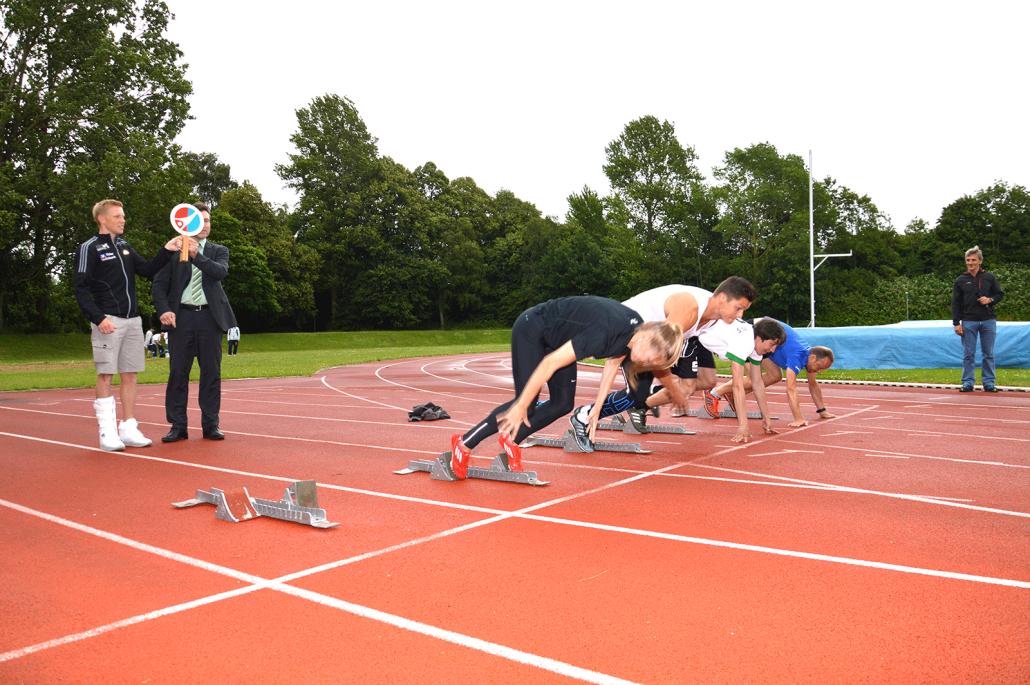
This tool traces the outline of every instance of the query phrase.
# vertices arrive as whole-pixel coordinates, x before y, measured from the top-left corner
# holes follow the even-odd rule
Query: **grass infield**
[[[231,357],[223,353],[222,378],[306,376],[331,366],[425,356],[508,351],[511,332],[507,329],[469,329],[448,331],[392,331],[252,334],[242,336],[239,354]],[[88,334],[79,333],[48,335],[0,335],[0,391],[94,386],[95,379]],[[820,373],[820,378],[874,381],[959,384],[960,369],[831,370]],[[140,383],[165,383],[167,378],[167,358],[148,359],[146,371],[139,375]],[[997,369],[998,385],[1030,387],[1030,369]],[[200,369],[194,364],[192,379],[197,380]],[[728,366],[723,365],[719,372],[728,372]]]

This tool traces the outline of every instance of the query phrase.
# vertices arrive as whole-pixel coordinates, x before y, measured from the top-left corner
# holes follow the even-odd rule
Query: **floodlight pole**
[[[828,258],[835,257],[848,257],[852,256],[852,250],[845,254],[828,254],[814,255],[814,213],[813,188],[812,151],[809,149],[809,212],[810,256],[810,320],[809,327],[815,327],[815,272]],[[820,263],[815,264],[815,257],[821,257]]]
[[[814,254],[814,218],[813,185],[812,152],[813,151],[809,150],[809,180],[808,189],[809,211],[810,283],[810,322],[809,327],[815,327],[815,277]]]

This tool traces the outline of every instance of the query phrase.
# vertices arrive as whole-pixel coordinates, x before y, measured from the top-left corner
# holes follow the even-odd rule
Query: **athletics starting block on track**
[[[712,417],[703,409],[689,409],[688,416],[707,420],[711,420],[716,417]],[[732,409],[724,408],[720,410],[718,418],[737,418],[737,414]],[[746,414],[748,419],[762,419],[762,414],[757,411],[750,411]],[[778,420],[778,417],[772,417],[772,420]]]
[[[547,485],[550,481],[542,481],[538,479],[535,471],[515,471],[509,468],[505,455],[496,456],[489,468],[480,467],[469,465],[467,471],[467,479],[481,479],[539,486]],[[451,481],[460,480],[453,472],[450,467],[451,451],[442,454],[439,458],[432,460],[411,460],[407,467],[393,472],[399,475],[406,475],[417,472],[429,472],[432,479]]]
[[[606,422],[599,422],[598,429],[603,430],[620,430],[628,434],[642,434],[631,421],[627,421],[622,415],[615,415],[612,421]],[[693,435],[697,432],[686,429],[685,427],[673,424],[649,424],[645,426],[647,433],[676,434]]]
[[[571,430],[569,430],[560,438],[552,438],[531,436],[525,440],[524,445],[528,447],[537,446],[560,448],[569,453],[581,453],[585,451],[580,449]],[[651,450],[643,449],[639,443],[623,443],[604,441],[593,441],[594,451],[604,451],[649,454]]]
[[[325,509],[318,507],[315,480],[297,481],[286,488],[283,498],[279,501],[251,497],[245,487],[223,490],[212,487],[211,491],[197,490],[195,498],[171,504],[176,508],[187,508],[202,504],[212,504],[216,506],[216,518],[235,523],[248,520],[262,516],[307,525],[318,528],[331,528],[340,524],[327,520]]]

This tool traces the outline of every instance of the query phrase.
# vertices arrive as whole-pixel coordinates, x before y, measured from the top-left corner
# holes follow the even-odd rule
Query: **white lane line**
[[[791,454],[800,453],[823,454],[823,451],[819,450],[798,450],[786,448],[778,451],[755,454],[748,454],[749,457],[773,456]]]
[[[930,460],[960,463],[985,466],[996,466],[1021,469],[1030,469],[1030,465],[1016,464],[990,460],[982,460],[946,457],[902,452],[894,450],[879,450],[868,447],[851,447],[785,439],[786,443],[826,448],[832,451],[839,450],[870,452],[880,452],[885,454]]]
[[[375,376],[381,381],[388,384],[422,393],[458,399],[465,401],[469,401],[489,404],[496,406],[502,403],[495,400],[490,400],[475,398],[444,392],[440,392],[417,387],[404,384],[387,379],[382,376],[381,372],[389,368],[406,362],[399,362],[378,367],[375,372]]]
[[[289,483],[296,481],[297,477],[277,476],[130,452],[111,453],[92,446],[65,442],[34,436],[5,432],[0,432],[0,436],[15,438],[118,456],[250,477]],[[501,510],[451,503],[441,500],[432,500],[320,482],[319,487],[351,493],[450,508],[487,513],[500,513]],[[331,444],[335,445],[412,453],[436,456],[439,452],[315,439],[247,433],[233,431],[237,434],[272,439]],[[598,472],[637,473],[649,473],[639,470],[576,464],[543,460],[523,460],[528,465],[587,470]],[[683,478],[705,480],[722,480],[750,485],[778,485],[774,483],[734,479],[718,479],[686,474],[660,473],[661,477]],[[797,480],[795,487],[840,491],[841,486],[830,484],[818,484]],[[38,410],[16,409],[20,411],[72,417],[86,420],[92,417],[73,414]],[[767,474],[756,474],[741,471],[740,473],[778,480],[795,480]],[[895,497],[895,494],[884,495],[876,491],[855,490],[857,494]],[[727,446],[716,454],[728,453],[746,446]],[[688,464],[702,468],[717,468],[702,465],[696,460]],[[815,444],[831,449],[858,449]],[[490,460],[490,457],[473,456],[477,459]],[[0,409],[13,409],[1,405]],[[797,442],[806,446],[810,443]]]
[[[919,412],[911,412],[894,409],[881,409],[876,411],[878,413],[899,414],[903,417],[936,418],[945,419],[958,422],[982,422],[985,417],[975,417],[956,415],[935,413]],[[990,423],[1026,424],[1030,424],[1030,420],[1024,419],[1012,419],[997,417],[990,417]]]
[[[326,380],[326,376],[322,375],[320,378],[321,383],[330,390],[344,395],[349,397],[381,406],[406,412],[410,411],[410,409],[388,404],[360,396],[349,393],[333,386]]]
[[[555,518],[538,515],[528,515],[524,518],[554,523],[565,522],[570,525],[599,530],[637,535],[681,542],[811,560],[942,578],[1025,589],[1030,589],[1030,581],[1024,581],[903,565],[770,547],[651,531],[644,531],[625,527]]]
[[[1030,513],[964,504],[959,500],[955,500],[933,496],[914,495],[867,489],[775,475],[696,463],[692,463],[691,466],[756,477],[773,479],[826,487],[836,491],[860,494],[867,494],[909,501],[925,503],[1022,518],[1030,518]]]
[[[64,442],[32,436],[4,432],[0,432],[1,436],[38,442],[99,453],[105,455],[167,464],[279,482],[294,483],[300,478],[288,476],[278,476],[161,457],[150,456],[132,452],[108,452],[96,447]],[[318,482],[318,488],[328,489],[395,500],[491,514],[504,513],[504,511],[470,505],[453,503],[369,490],[328,483]]]
[[[922,435],[930,435],[942,437],[954,437],[973,438],[977,440],[994,440],[1024,442],[1030,442],[1030,438],[1020,438],[1000,436],[994,436],[987,433],[971,434],[955,433],[930,430],[922,430],[906,428],[898,428],[887,426],[877,426],[881,430],[888,430],[897,431]]]
[[[885,458],[905,460],[909,459],[909,457],[901,455],[885,454],[875,454],[866,452],[865,456],[870,457]]]
[[[498,657],[587,682],[605,684],[618,684],[631,682],[613,676],[452,631],[315,592],[287,585],[280,580],[270,580],[160,548],[1,499],[1,506],[147,553],[153,554],[191,566],[251,583],[249,587],[221,593],[71,635],[0,654],[0,663],[56,646],[86,639],[120,628],[216,602],[260,589],[273,590],[354,615],[441,640]]]
[[[419,370],[424,374],[439,379],[448,383],[453,383],[494,390],[498,396],[505,396],[510,398],[513,394],[513,390],[514,380],[507,376],[508,385],[513,387],[506,388],[488,385],[441,376],[432,372],[427,369],[430,365],[441,363],[440,359],[425,363]],[[468,368],[463,368],[464,371],[468,372]]]
[[[264,587],[256,584],[178,604],[124,619],[76,633],[49,640],[6,652],[0,654],[0,663],[11,661],[42,651],[96,637],[112,631],[208,605],[234,597],[240,596],[264,589]]]

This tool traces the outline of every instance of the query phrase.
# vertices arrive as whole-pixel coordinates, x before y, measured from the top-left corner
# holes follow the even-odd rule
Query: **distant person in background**
[[[156,347],[154,340],[155,334],[152,328],[148,328],[144,335],[144,347],[149,352],[151,357],[157,358]]]
[[[240,330],[238,326],[232,326],[227,332],[227,351],[230,356],[235,356],[238,352],[240,336]]]
[[[984,391],[996,393],[994,349],[996,334],[996,318],[993,306],[1001,301],[1004,295],[994,274],[981,269],[983,255],[978,245],[964,252],[967,271],[959,276],[954,283],[952,297],[952,314],[955,333],[962,338],[964,355],[961,392],[973,392],[975,381],[975,370],[974,365],[977,339],[979,335],[982,358],[981,378]]]

